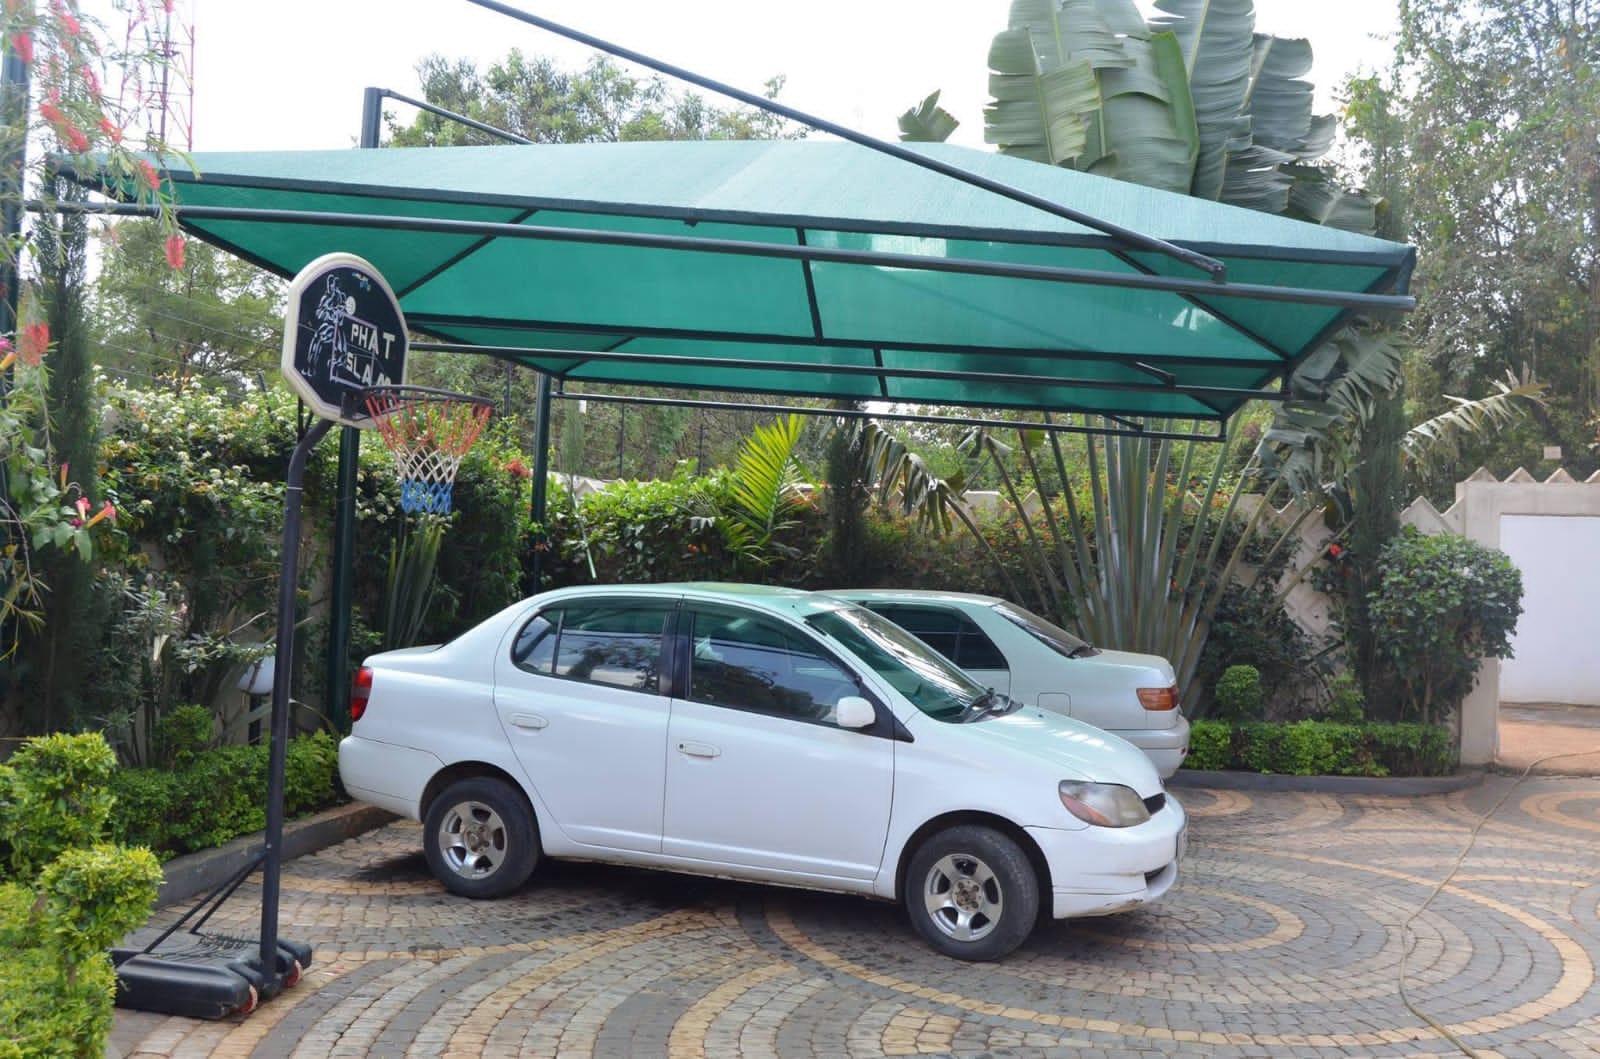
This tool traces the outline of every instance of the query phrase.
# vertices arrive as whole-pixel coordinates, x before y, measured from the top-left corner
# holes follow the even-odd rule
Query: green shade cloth
[[[717,141],[217,154],[194,155],[198,173],[171,171],[180,222],[190,232],[287,278],[324,252],[345,251],[368,259],[395,288],[411,326],[445,341],[482,347],[562,379],[939,405],[1222,421],[1248,398],[1214,389],[1260,389],[1279,380],[1352,313],[1345,305],[1294,303],[1230,290],[1239,283],[1343,294],[1404,294],[1415,256],[1407,246],[994,154],[943,145],[917,145],[917,151],[1120,226],[1214,257],[1227,265],[1229,285],[1213,285],[1193,265],[861,146],[835,141]],[[569,239],[510,237],[505,230],[455,231],[362,226],[358,217],[407,218],[566,230]],[[1087,270],[1081,281],[922,269],[923,260]],[[861,254],[844,261],[730,254],[680,242],[686,238],[815,252]],[[1176,277],[1205,288],[1185,293],[1111,285],[1128,275]],[[601,241],[607,232],[675,237],[671,245],[618,245]],[[191,207],[275,211],[231,218],[185,213]],[[280,211],[349,215],[311,223]],[[642,358],[585,357],[594,351]]]

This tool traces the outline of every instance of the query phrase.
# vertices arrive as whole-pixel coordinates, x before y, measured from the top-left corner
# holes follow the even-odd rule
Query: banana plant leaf
[[[1252,74],[1254,15],[1253,0],[1157,0],[1156,9],[1166,14],[1153,19],[1153,26],[1174,33],[1183,55],[1198,133],[1198,148],[1191,193],[1214,201],[1221,195],[1228,154],[1246,145],[1251,127],[1245,116],[1245,102]]]

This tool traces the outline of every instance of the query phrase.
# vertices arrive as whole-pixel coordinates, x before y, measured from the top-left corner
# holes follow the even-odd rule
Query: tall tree
[[[1419,353],[1410,367],[1412,390],[1427,412],[1445,407],[1441,394],[1484,395],[1505,375],[1531,371],[1551,386],[1547,407],[1532,422],[1473,441],[1433,479],[1436,494],[1479,462],[1504,475],[1518,465],[1538,467],[1543,444],[1560,443],[1567,469],[1584,476],[1600,466],[1600,456],[1590,447],[1600,395],[1600,140],[1600,1],[1482,0],[1469,4],[1432,0],[1401,0],[1398,55],[1388,84],[1361,84],[1355,100],[1368,116],[1385,110],[1400,134],[1398,145],[1385,142],[1413,195],[1411,237],[1419,244],[1418,311],[1412,322]],[[1378,126],[1369,144],[1390,132]]]
[[[126,221],[107,229],[108,252],[96,284],[95,314],[100,365],[144,385],[157,382],[176,389],[197,378],[213,383],[244,380],[275,369],[281,350],[281,283],[258,268],[206,243],[176,241],[154,221]]]
[[[639,77],[628,73],[608,57],[597,53],[578,71],[565,70],[547,56],[527,56],[515,49],[482,72],[474,61],[433,55],[420,61],[416,69],[426,101],[538,143],[610,142],[644,140],[767,139],[796,136],[786,121],[770,113],[751,107],[720,108],[693,92],[673,93],[660,77]],[[455,146],[501,142],[497,137],[425,111],[406,126],[389,117],[390,146]],[[768,98],[776,98],[784,83],[781,76],[767,81]]]

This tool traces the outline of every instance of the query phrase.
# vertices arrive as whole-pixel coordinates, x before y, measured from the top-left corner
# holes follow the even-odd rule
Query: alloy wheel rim
[[[507,858],[509,841],[505,823],[495,810],[482,802],[468,801],[454,806],[446,813],[438,829],[439,848],[446,863],[455,874],[470,879],[482,879],[496,872]]]
[[[940,858],[929,869],[923,887],[924,907],[931,921],[946,937],[963,942],[975,942],[985,937],[998,926],[1003,912],[1003,896],[998,877],[984,861],[970,854],[952,853]]]

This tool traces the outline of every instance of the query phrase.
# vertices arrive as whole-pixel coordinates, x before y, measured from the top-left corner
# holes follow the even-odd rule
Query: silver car
[[[1180,693],[1171,663],[1159,656],[1096,648],[1046,619],[1005,600],[983,595],[917,590],[837,590],[828,594],[862,605],[906,629],[987,686],[1025,704],[1065,714],[1127,740],[1146,752],[1164,779],[1179,770],[1188,752],[1190,726],[1180,707]]]

